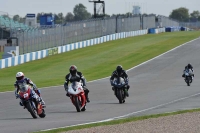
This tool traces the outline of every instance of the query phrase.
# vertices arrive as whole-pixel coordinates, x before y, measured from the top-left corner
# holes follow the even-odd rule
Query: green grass
[[[0,59],[2,59],[2,56],[4,52],[0,52]]]
[[[2,69],[0,71],[0,91],[9,91],[14,89],[13,84],[15,81],[15,76],[16,72],[20,71],[24,72],[25,76],[31,78],[34,83],[36,83],[39,88],[43,87],[59,85],[63,85],[65,76],[69,71],[69,66],[73,64],[77,66],[79,71],[82,71],[88,81],[89,81],[108,76],[110,76],[116,65],[120,64],[126,69],[130,68],[154,57],[175,47],[196,38],[200,36],[200,31],[194,31],[190,32],[179,32],[156,34],[151,34],[140,36],[123,39],[108,42],[80,49],[75,50],[61,54],[56,55],[47,57],[43,59],[30,62],[13,67]]]
[[[132,117],[116,120],[108,121],[109,122],[104,122],[92,124],[83,125],[79,126],[68,127],[64,128],[56,129],[48,131],[44,131],[34,132],[37,133],[57,133],[64,132],[72,130],[78,130],[82,129],[95,127],[100,126],[114,125],[119,124],[123,124],[128,122],[132,122],[136,121],[149,119],[152,118],[156,118],[163,117],[167,116],[180,114],[187,113],[197,112],[200,111],[200,109],[193,109],[191,110],[184,110],[175,112],[167,113],[160,114],[148,115],[144,116]]]

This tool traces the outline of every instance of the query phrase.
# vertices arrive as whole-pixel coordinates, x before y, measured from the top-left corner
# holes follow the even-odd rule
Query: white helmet
[[[24,78],[24,76],[23,72],[17,72],[16,77],[17,80],[20,80]]]

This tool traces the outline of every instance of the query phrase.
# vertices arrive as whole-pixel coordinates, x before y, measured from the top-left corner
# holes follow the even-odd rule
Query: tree
[[[84,5],[80,3],[81,4],[78,4],[75,6],[73,11],[74,15],[74,20],[83,20],[91,18],[91,14],[89,13]]]
[[[25,17],[20,17],[18,22],[23,23],[25,22]]]
[[[18,15],[14,15],[13,18],[14,21],[19,21],[20,20],[20,16]]]
[[[128,17],[134,15],[130,12],[128,12],[124,15]]]
[[[198,18],[200,16],[200,12],[198,11],[194,11],[189,15],[193,18]]]
[[[189,10],[187,8],[181,7],[177,9],[174,9],[171,13],[169,17],[176,20],[181,21],[188,21],[189,17]]]
[[[65,21],[70,22],[74,20],[74,15],[70,12],[69,11],[65,17]]]
[[[37,13],[37,18],[36,16],[38,22],[39,20],[40,22],[40,16],[43,14],[41,13]]]
[[[63,18],[63,13],[58,13],[58,17],[60,21],[61,20],[62,21],[64,17]]]
[[[197,11],[193,11],[190,15],[190,21],[198,21],[200,18],[200,12],[196,10]]]
[[[54,20],[59,20],[59,18],[57,14],[54,14]]]

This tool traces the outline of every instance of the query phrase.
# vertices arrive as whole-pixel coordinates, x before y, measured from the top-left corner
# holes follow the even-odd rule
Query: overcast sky
[[[88,11],[93,14],[93,3],[89,3],[88,0],[0,0],[0,15],[2,15],[4,11],[10,15],[13,15],[18,14],[23,17],[24,16],[28,13],[35,13],[35,14],[43,12],[47,13],[51,12],[56,14],[61,12],[65,15],[69,12],[73,12],[73,9],[75,5],[81,3],[86,6]],[[104,0],[105,2],[106,7],[105,9],[106,13],[110,15],[114,14],[123,13],[130,11],[132,11],[132,7],[133,5],[137,5],[141,6],[142,10],[142,13],[146,13],[149,14],[151,13],[159,15],[169,16],[170,12],[174,9],[181,7],[185,7],[188,8],[190,13],[195,10],[199,10],[200,12],[200,0]]]

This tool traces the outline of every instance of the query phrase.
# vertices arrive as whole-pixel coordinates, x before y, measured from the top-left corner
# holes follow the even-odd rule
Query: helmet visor
[[[70,70],[71,75],[75,76],[77,71],[75,70]]]
[[[23,76],[19,77],[16,77],[17,80],[21,80],[25,77]]]

